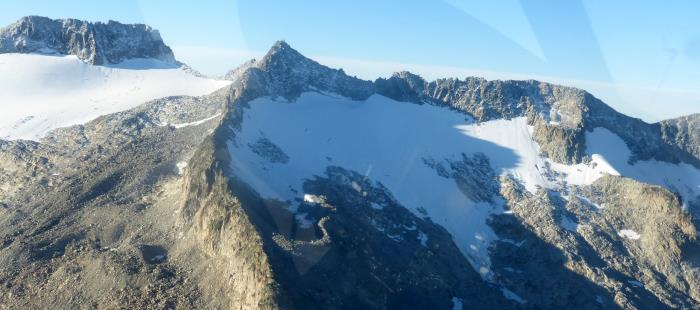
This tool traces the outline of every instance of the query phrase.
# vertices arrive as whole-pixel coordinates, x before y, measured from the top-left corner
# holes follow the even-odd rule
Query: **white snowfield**
[[[323,175],[326,167],[334,165],[360,173],[388,188],[397,200],[420,217],[425,216],[418,210],[424,208],[431,219],[448,230],[464,255],[484,278],[489,279],[491,274],[487,248],[497,237],[485,222],[492,213],[504,213],[501,201],[494,205],[470,200],[459,189],[454,180],[442,177],[424,162],[426,158],[441,162],[458,159],[463,154],[485,153],[497,173],[514,175],[530,192],[539,187],[559,189],[564,186],[589,184],[606,174],[630,176],[654,184],[682,187],[693,194],[700,183],[700,171],[690,166],[650,161],[627,164],[629,152],[623,140],[604,129],[597,129],[586,135],[592,162],[588,164],[569,165],[557,164],[541,156],[539,147],[531,137],[532,129],[523,117],[509,120],[498,120],[477,124],[463,114],[441,107],[403,103],[376,94],[364,101],[354,101],[339,96],[310,92],[302,94],[296,102],[276,101],[266,97],[253,100],[244,112],[242,129],[229,144],[232,155],[232,168],[235,174],[255,189],[262,197],[287,201],[293,212],[300,201],[309,201],[312,194],[304,193],[302,186],[305,180]],[[270,140],[290,158],[288,162],[271,162],[250,149],[260,139]],[[567,228],[575,232],[577,224],[572,222]]]
[[[38,140],[52,129],[84,123],[99,116],[129,109],[150,100],[168,96],[181,95],[205,95],[229,84],[231,82],[198,77],[171,64],[149,59],[135,59],[113,66],[97,66],[86,64],[74,56],[63,56],[28,54],[0,54],[0,139],[23,139]]]
[[[215,115],[199,120],[191,122],[175,124],[163,124],[163,126],[171,126],[175,128],[181,128],[193,126],[197,126],[214,119],[221,115],[221,113],[216,113]]]
[[[617,233],[619,237],[627,238],[633,240],[637,240],[641,238],[641,235],[635,231],[633,230],[626,229],[622,229]]]

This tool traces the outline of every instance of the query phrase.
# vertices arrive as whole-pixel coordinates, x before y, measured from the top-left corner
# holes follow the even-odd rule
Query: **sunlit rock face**
[[[63,19],[53,20],[45,17],[33,16],[28,16],[0,30],[0,53],[32,53],[74,55],[87,63],[98,65],[116,64],[128,59],[143,58],[151,58],[173,63],[175,59],[171,50],[162,40],[158,31],[146,25],[140,24],[129,25],[111,21],[107,23],[94,23],[73,19]]]

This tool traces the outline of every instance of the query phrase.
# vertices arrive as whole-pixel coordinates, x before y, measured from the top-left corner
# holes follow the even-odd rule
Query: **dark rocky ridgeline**
[[[139,58],[152,58],[175,64],[175,59],[171,50],[162,40],[158,31],[146,25],[140,24],[127,25],[112,21],[105,23],[99,22],[95,23],[73,19],[59,19],[55,20],[38,16],[26,16],[13,24],[0,29],[0,53],[55,53],[67,55],[74,55],[88,63],[96,65],[116,64],[128,59]]]
[[[648,124],[641,120],[627,116],[616,111],[589,93],[579,89],[535,81],[514,81],[488,80],[470,77],[464,80],[454,79],[439,79],[429,83],[416,75],[406,72],[400,72],[387,79],[376,79],[375,84],[379,93],[396,100],[447,106],[471,115],[478,121],[485,121],[518,117],[527,117],[530,124],[534,126],[533,138],[540,146],[544,155],[558,162],[570,164],[585,161],[585,132],[598,127],[606,128],[623,139],[632,152],[631,161],[655,159],[674,163],[685,162],[700,168],[700,154],[697,149],[697,141],[700,133],[697,128],[697,117],[692,116],[655,124]]]
[[[663,139],[677,145],[682,149],[700,159],[700,112],[699,114],[695,114],[659,122],[659,126],[661,127]]]

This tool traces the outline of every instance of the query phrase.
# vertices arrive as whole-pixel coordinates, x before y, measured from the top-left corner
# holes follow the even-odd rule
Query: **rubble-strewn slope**
[[[20,141],[2,142],[13,147],[1,149],[2,156],[15,158],[17,163],[27,163],[29,169],[0,169],[3,180],[24,180],[13,184],[18,190],[2,192],[0,214],[0,262],[0,294],[3,308],[67,308],[94,307],[203,308],[213,304],[225,304],[229,293],[212,290],[212,286],[227,286],[229,281],[212,268],[214,261],[187,232],[187,227],[178,220],[184,200],[183,191],[186,187],[180,174],[189,170],[185,164],[202,142],[216,127],[217,119],[188,126],[176,125],[192,123],[221,113],[227,99],[226,90],[204,97],[173,97],[154,101],[132,110],[102,117],[86,124],[57,130],[38,144]]]

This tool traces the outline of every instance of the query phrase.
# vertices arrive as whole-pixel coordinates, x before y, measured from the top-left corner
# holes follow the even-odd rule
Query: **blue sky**
[[[325,1],[317,0],[295,1],[256,1],[208,0],[184,2],[156,0],[89,1],[76,0],[26,0],[4,5],[0,15],[0,24],[8,24],[25,15],[42,15],[55,18],[72,17],[90,20],[146,23],[160,30],[163,37],[174,50],[177,58],[208,74],[220,74],[249,58],[261,56],[276,39],[283,39],[306,55],[360,77],[371,79],[405,69],[416,72],[427,78],[481,76],[488,78],[517,79],[532,78],[585,88],[622,112],[651,121],[700,111],[700,13],[700,2],[694,1],[603,1],[433,0],[397,1],[383,0]]]

